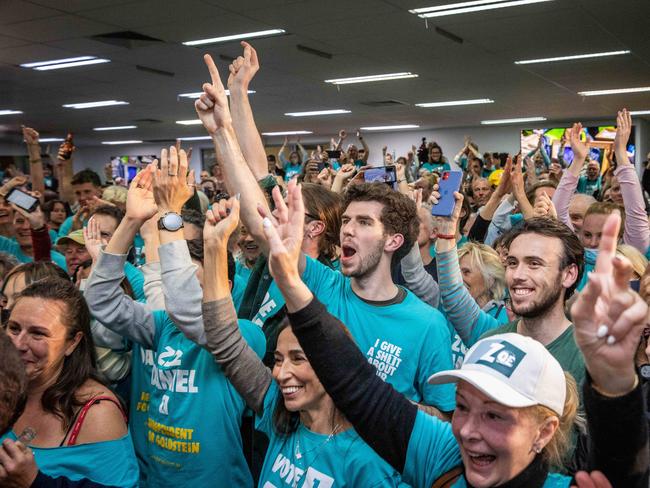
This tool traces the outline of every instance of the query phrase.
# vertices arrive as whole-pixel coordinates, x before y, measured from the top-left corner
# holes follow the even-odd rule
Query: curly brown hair
[[[415,203],[406,196],[393,190],[387,185],[383,183],[363,183],[349,186],[344,195],[343,208],[344,213],[351,202],[377,202],[383,205],[380,220],[384,227],[384,234],[389,235],[401,234],[404,238],[404,242],[395,252],[392,259],[393,265],[401,260],[411,249],[418,236],[419,228],[419,220]]]

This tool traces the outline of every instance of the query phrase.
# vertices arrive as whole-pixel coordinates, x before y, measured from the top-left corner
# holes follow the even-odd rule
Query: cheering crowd
[[[650,234],[644,189],[626,150],[633,124],[625,108],[617,114],[616,138],[607,163],[590,158],[579,122],[566,130],[563,141],[574,153],[570,165],[547,154],[541,142],[530,154],[483,153],[470,137],[450,161],[438,144],[423,142],[401,157],[387,150],[372,156],[362,134],[341,131],[326,149],[288,151],[287,140],[277,155],[266,155],[248,99],[248,87],[260,66],[254,47],[242,41],[243,53],[230,65],[229,98],[211,56],[204,56],[210,77],[194,107],[214,145],[218,164],[196,178],[180,145],[162,149],[159,158],[139,172],[126,188],[87,169],[72,174],[72,151],[63,145],[54,164],[43,163],[37,130],[23,128],[30,161],[29,175],[7,168],[0,192],[0,270],[2,281],[0,352],[0,477],[1,487],[307,487],[648,487],[650,470],[647,388],[650,383],[650,269],[648,265]],[[463,172],[460,192],[441,192],[450,170]],[[18,191],[38,202],[29,208],[12,198]],[[448,216],[437,210],[451,197]]]

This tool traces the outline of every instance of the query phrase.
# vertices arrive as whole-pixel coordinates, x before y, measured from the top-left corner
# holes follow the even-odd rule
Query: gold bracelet
[[[36,159],[31,159],[29,160],[31,164],[42,163],[42,159],[40,158]]]
[[[635,380],[632,388],[625,392],[621,394],[612,394],[598,388],[592,380],[592,388],[598,393],[602,396],[609,398],[615,398],[622,397],[629,394],[633,391],[638,387],[639,381],[638,375],[635,375]]]

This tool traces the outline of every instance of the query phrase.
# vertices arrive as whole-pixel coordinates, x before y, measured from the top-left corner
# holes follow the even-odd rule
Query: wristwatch
[[[157,226],[159,230],[164,230],[174,232],[184,227],[183,222],[181,215],[175,212],[166,212],[158,221]]]
[[[646,382],[650,380],[650,364],[644,364],[639,367],[639,372],[642,380]]]

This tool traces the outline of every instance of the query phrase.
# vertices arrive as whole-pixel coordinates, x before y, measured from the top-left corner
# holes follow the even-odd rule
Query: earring
[[[538,446],[534,446],[533,449],[537,454],[540,454],[542,452],[542,448]]]

